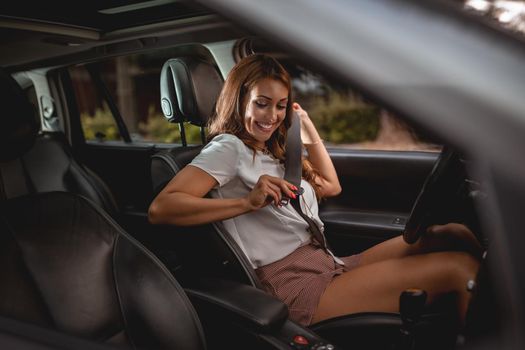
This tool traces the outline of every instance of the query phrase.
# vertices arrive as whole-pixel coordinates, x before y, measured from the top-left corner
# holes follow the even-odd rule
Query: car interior
[[[357,347],[368,349],[453,349],[474,344],[485,336],[500,331],[500,314],[485,261],[477,279],[466,328],[459,331],[453,298],[446,296],[429,307],[418,306],[413,296],[404,297],[400,313],[367,312],[338,317],[304,327],[289,319],[286,305],[263,291],[256,274],[240,248],[219,223],[187,227],[150,224],[147,219],[148,205],[173,177],[199,153],[206,141],[206,124],[229,69],[242,58],[255,53],[271,54],[292,70],[304,67],[338,83],[328,72],[316,72],[315,65],[233,23],[200,6],[176,2],[129,10],[114,0],[115,21],[102,20],[99,1],[76,10],[98,12],[72,25],[62,11],[28,11],[22,30],[13,24],[21,9],[1,10],[1,33],[32,46],[36,40],[39,50],[22,49],[0,61],[0,122],[0,263],[0,341],[1,347],[91,349],[121,348],[144,349],[345,349]],[[336,255],[351,255],[395,236],[404,235],[407,242],[415,241],[429,225],[454,221],[467,223],[486,250],[490,246],[477,213],[477,205],[487,197],[482,184],[470,174],[469,159],[460,151],[426,135],[439,151],[360,150],[328,144],[328,151],[337,171],[344,193],[319,203],[329,245]],[[163,117],[159,127],[176,129],[178,141],[162,142],[135,139],[127,121],[125,106],[134,96],[117,96],[112,78],[122,72],[107,70],[122,57],[155,63],[155,87],[144,80],[136,84],[137,96],[152,94]],[[106,131],[87,138],[82,98],[107,108],[120,138],[114,141]],[[164,11],[176,9],[185,14],[171,19]],[[93,38],[92,23],[99,23],[101,36]]]

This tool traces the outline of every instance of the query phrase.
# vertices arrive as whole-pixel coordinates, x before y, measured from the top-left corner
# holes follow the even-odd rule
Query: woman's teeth
[[[272,123],[268,123],[256,122],[256,124],[260,127],[264,129],[271,129],[273,125]]]

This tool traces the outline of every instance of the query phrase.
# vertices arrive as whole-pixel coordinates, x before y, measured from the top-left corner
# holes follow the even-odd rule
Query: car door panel
[[[147,210],[152,198],[152,193],[150,171],[150,157],[159,150],[153,143],[133,143],[129,144],[118,141],[105,141],[101,142],[87,141],[79,151],[83,162],[100,176],[110,188],[120,208],[119,223],[130,232],[136,236],[146,236],[149,229],[149,224],[147,220]]]
[[[338,196],[320,201],[320,216],[325,224],[325,231],[331,247],[339,255],[347,255],[359,252],[371,246],[398,235],[402,233],[412,206],[439,153],[432,152],[382,151],[339,149],[330,148],[329,152],[339,177],[343,192]]]

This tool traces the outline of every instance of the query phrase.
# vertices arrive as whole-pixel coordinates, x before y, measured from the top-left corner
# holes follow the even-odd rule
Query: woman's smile
[[[269,132],[274,130],[274,126],[278,125],[276,124],[278,123],[271,123],[255,121],[255,123],[261,130],[265,132]]]

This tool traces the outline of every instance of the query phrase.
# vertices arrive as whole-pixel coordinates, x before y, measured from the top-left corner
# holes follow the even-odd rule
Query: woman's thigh
[[[381,312],[399,312],[399,297],[402,291],[408,288],[419,288],[425,290],[428,296],[427,302],[432,303],[438,295],[450,292],[463,292],[469,279],[475,278],[478,266],[477,260],[467,253],[459,252],[440,252],[421,255],[414,255],[401,258],[381,261],[360,266],[337,277],[330,283],[321,297],[316,311],[314,315],[313,322],[347,314],[376,311]],[[467,306],[459,306],[463,308]]]
[[[398,259],[412,254],[411,246],[405,243],[402,236],[398,236],[380,243],[362,252],[361,255],[360,266],[366,265],[374,263],[385,260]]]

